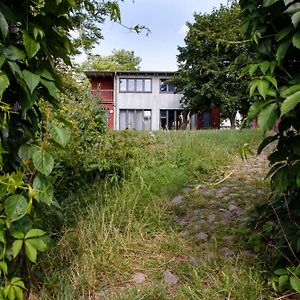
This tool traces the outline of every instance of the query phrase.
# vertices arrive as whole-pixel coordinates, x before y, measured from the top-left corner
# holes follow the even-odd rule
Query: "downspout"
[[[117,130],[118,113],[118,107],[117,90],[117,73],[115,70],[114,75],[114,111],[115,109],[114,114],[114,130]]]

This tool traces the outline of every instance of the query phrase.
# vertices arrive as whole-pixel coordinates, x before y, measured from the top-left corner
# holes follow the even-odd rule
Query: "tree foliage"
[[[140,69],[139,65],[141,61],[141,58],[135,55],[134,51],[127,50],[123,49],[118,50],[114,49],[111,55],[107,56],[97,55],[89,55],[88,60],[82,63],[81,69],[86,70],[101,70],[122,71],[134,71]]]
[[[300,184],[300,57],[300,9],[298,1],[288,0],[239,0],[245,19],[243,29],[245,36],[251,40],[257,49],[257,56],[254,63],[249,65],[245,70],[252,78],[250,86],[250,95],[255,101],[249,110],[248,119],[258,118],[259,125],[265,133],[273,127],[276,121],[280,119],[278,132],[266,137],[259,148],[259,154],[268,144],[273,150],[269,156],[270,170],[268,175],[271,179],[273,193],[270,202],[257,209],[256,227],[262,228],[268,245],[275,247],[266,247],[265,251],[271,258],[273,265],[282,264],[284,259],[288,259],[288,263],[299,263],[298,259],[300,240],[299,228],[300,220],[299,208]],[[295,289],[295,283],[298,279],[298,288],[300,281],[294,274],[290,282],[290,286]],[[281,290],[284,286],[278,287],[276,282],[275,287]]]
[[[179,70],[175,75],[173,80],[178,90],[184,92],[183,104],[190,110],[194,112],[201,112],[204,108],[212,103],[222,107],[224,117],[234,117],[238,109],[243,113],[248,110],[248,105],[246,93],[247,83],[239,78],[240,74],[240,70],[250,59],[251,53],[248,45],[240,41],[241,37],[239,27],[241,23],[241,19],[239,6],[235,2],[227,7],[222,5],[219,9],[214,9],[212,13],[208,14],[194,14],[195,23],[187,23],[188,31],[185,41],[186,46],[180,47],[178,56]]]

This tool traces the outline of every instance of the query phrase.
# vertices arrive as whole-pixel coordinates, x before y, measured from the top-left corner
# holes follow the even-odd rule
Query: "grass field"
[[[59,242],[47,258],[45,264],[47,279],[41,288],[32,293],[31,298],[38,299],[170,299],[270,299],[269,292],[263,280],[263,270],[257,260],[248,259],[238,255],[233,261],[222,256],[210,261],[201,247],[192,240],[183,236],[179,227],[173,220],[174,210],[170,204],[171,200],[190,184],[197,183],[214,175],[222,177],[226,166],[239,159],[238,150],[244,143],[249,143],[251,148],[255,149],[261,138],[261,133],[255,130],[235,131],[222,131],[180,132],[162,132],[151,134],[151,142],[141,149],[134,172],[125,180],[117,185],[97,180],[87,183],[79,190],[69,195],[67,203],[72,203],[68,209],[68,214],[73,216],[74,227],[65,229]],[[164,270],[170,270],[180,278],[179,284],[174,287],[167,286],[162,279]],[[147,274],[144,284],[136,285],[132,283],[132,276],[137,273]],[[150,133],[130,133],[136,138]],[[196,257],[201,259],[195,262],[191,261]],[[190,259],[180,259],[184,256]]]

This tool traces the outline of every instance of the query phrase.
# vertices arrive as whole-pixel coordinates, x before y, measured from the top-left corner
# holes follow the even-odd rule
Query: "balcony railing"
[[[110,89],[98,89],[96,90],[92,90],[91,92],[92,96],[93,96],[99,101],[104,104],[110,104],[114,103],[114,90]]]

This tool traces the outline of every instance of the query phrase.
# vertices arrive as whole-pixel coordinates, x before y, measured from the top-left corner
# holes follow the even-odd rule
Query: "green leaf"
[[[0,269],[4,272],[2,273],[7,274],[8,273],[8,269],[7,265],[5,261],[0,261]]]
[[[290,283],[292,288],[298,293],[300,293],[300,282],[299,278],[293,275],[293,276],[290,277]]]
[[[30,59],[36,55],[40,48],[40,44],[36,40],[31,37],[28,31],[24,30],[23,33],[23,38],[25,49],[27,53],[28,58]]]
[[[257,87],[259,80],[254,80],[250,82],[250,86],[249,93],[250,97],[254,96],[255,91],[257,88]]]
[[[49,93],[53,98],[57,99],[58,97],[57,92],[57,88],[54,82],[43,79],[40,80],[40,81],[42,85],[44,85],[47,89]]]
[[[272,128],[274,125],[279,116],[278,113],[277,109],[278,107],[276,103],[273,103],[268,105],[262,109],[258,116],[258,122],[259,126],[264,133]]]
[[[54,79],[52,75],[48,70],[45,69],[44,68],[40,74],[40,76],[48,80],[53,81],[54,81]]]
[[[299,189],[300,185],[300,171],[297,175],[296,180],[296,184]],[[300,248],[300,239],[298,239],[297,242],[297,252],[299,252]],[[298,248],[298,243],[299,245],[299,251]]]
[[[24,233],[19,231],[15,231],[11,232],[11,234],[14,238],[19,239],[24,239]]]
[[[300,31],[299,31],[295,33],[292,39],[292,42],[295,47],[299,49],[300,49]]]
[[[67,129],[58,127],[52,124],[48,124],[48,126],[47,127],[51,135],[51,138],[57,143],[63,147],[65,147],[69,141],[71,136],[69,131]]]
[[[20,219],[26,215],[27,211],[27,207],[28,203],[25,197],[19,194],[17,194],[9,197],[6,201],[5,207],[5,211],[7,215],[11,220],[13,222]]]
[[[27,239],[35,237],[40,237],[46,234],[46,232],[40,229],[32,229],[28,231],[25,236],[25,239]]]
[[[300,11],[298,13],[297,11],[294,15],[293,13],[292,19],[292,22],[295,28],[297,27],[300,22]]]
[[[8,61],[8,64],[11,70],[14,75],[18,75],[18,77],[19,79],[23,79],[23,75],[21,70],[17,63],[16,62]]]
[[[25,52],[16,47],[12,45],[9,45],[3,52],[4,54],[7,58],[8,59],[12,61],[21,60],[25,58],[26,56]]]
[[[283,0],[285,4],[285,6],[287,6],[295,0]]]
[[[264,99],[266,98],[269,87],[269,82],[265,80],[259,80],[257,86],[257,90],[258,88],[259,93]]]
[[[33,163],[36,169],[43,174],[47,176],[51,173],[54,166],[54,161],[53,157],[44,150],[42,149],[43,150],[36,151],[33,155]]]
[[[277,89],[278,89],[278,86],[276,78],[272,76],[267,76],[263,77],[266,79],[271,83],[272,83],[273,86]]]
[[[8,24],[3,14],[2,13],[1,11],[0,13],[0,29],[2,34],[3,40],[5,40],[8,33]]]
[[[23,244],[23,240],[18,240],[14,241],[14,242],[12,246],[12,250],[13,256],[15,259],[19,254],[22,248]]]
[[[270,62],[268,61],[263,61],[263,62],[259,64],[260,69],[263,74],[265,75],[268,70],[270,67]]]
[[[48,250],[48,247],[44,240],[40,238],[33,238],[29,240],[33,247],[35,247],[38,251],[43,252],[44,252]]]
[[[4,92],[9,86],[10,84],[9,80],[6,74],[2,72],[0,72],[0,99],[1,99]]]
[[[21,146],[18,153],[20,158],[23,160],[27,160],[32,159],[33,154],[40,149],[39,148],[39,147],[35,145],[29,145],[25,144]]]
[[[38,26],[34,26],[32,30],[34,38],[36,39],[38,35],[39,36],[42,38],[43,38],[45,34],[42,28]]]
[[[280,44],[277,50],[276,55],[276,60],[280,65],[285,56],[287,52],[290,45],[290,39],[287,39],[280,43]]]
[[[295,108],[298,103],[300,103],[300,91],[299,91],[286,98],[284,101],[281,106],[281,116],[285,115],[286,113]]]
[[[15,292],[13,288],[14,287],[10,287],[9,291],[8,292],[8,300],[15,300]]]
[[[23,300],[23,291],[20,287],[16,286],[13,286],[13,287],[15,294],[16,298],[19,300]]]
[[[265,100],[259,100],[261,101],[257,101],[252,104],[248,112],[247,118],[250,120],[251,120],[256,117],[263,107],[269,103],[269,101]]]
[[[249,75],[252,76],[253,76],[254,72],[255,73],[259,66],[258,64],[252,64],[249,69]]]
[[[263,0],[263,7],[267,7],[272,5],[281,0]]]
[[[276,38],[277,41],[279,41],[285,38],[288,34],[292,32],[292,26],[286,26],[286,27],[277,33],[275,38]]]
[[[290,96],[295,93],[295,92],[300,91],[300,84],[295,84],[297,85],[293,85],[288,88],[285,89],[281,91],[280,96],[284,98],[286,98]]]
[[[283,287],[288,281],[289,279],[289,275],[283,275],[279,277],[278,282],[279,283],[279,287]]]
[[[284,13],[293,14],[300,11],[300,3],[296,3],[291,5],[288,7],[289,8],[285,10]]]
[[[18,286],[24,289],[25,289],[25,286],[22,280],[18,277],[13,277],[11,280],[11,284],[15,286]]]
[[[23,70],[22,75],[23,73],[24,80],[31,93],[32,94],[34,90],[38,85],[40,81],[40,76],[31,72],[27,70]]]
[[[0,56],[0,69],[2,67],[6,60],[5,56],[1,55]]]
[[[53,201],[53,195],[54,195],[52,186],[50,182],[46,177],[42,175],[39,175],[35,177],[33,181],[33,187],[37,192],[37,200],[42,202],[48,205],[51,205]]]
[[[37,251],[36,249],[30,241],[30,238],[29,240],[25,240],[25,251],[26,255],[31,262],[36,263],[37,255]]]
[[[0,242],[2,243],[6,243],[5,233],[4,229],[1,229],[0,232]]]

